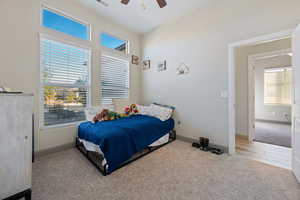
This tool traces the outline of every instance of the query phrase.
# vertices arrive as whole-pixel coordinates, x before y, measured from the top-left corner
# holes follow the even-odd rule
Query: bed
[[[89,121],[81,123],[78,128],[78,135],[76,139],[76,146],[100,171],[103,175],[107,175],[120,168],[150,153],[175,140],[176,140],[176,132],[174,129],[174,121],[171,117],[166,120],[162,120],[155,116],[142,114],[138,114],[116,120],[94,123]]]

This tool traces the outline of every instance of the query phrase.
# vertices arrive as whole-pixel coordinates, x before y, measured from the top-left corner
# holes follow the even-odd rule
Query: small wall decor
[[[150,68],[150,60],[144,60],[143,63],[143,70],[151,69]]]
[[[132,64],[139,65],[139,57],[134,55],[132,55]]]
[[[167,69],[166,60],[165,61],[159,62],[158,65],[157,70],[160,71],[165,71]]]
[[[188,74],[190,71],[187,65],[183,63],[181,63],[179,67],[177,69],[177,74],[180,75]]]

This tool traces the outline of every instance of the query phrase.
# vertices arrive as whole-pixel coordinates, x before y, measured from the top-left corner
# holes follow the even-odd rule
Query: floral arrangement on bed
[[[96,114],[96,115],[93,119],[94,122],[109,121],[117,119],[124,117],[127,117],[131,115],[139,113],[138,109],[136,104],[131,104],[130,106],[126,106],[124,109],[124,113],[119,114],[119,113],[111,111],[107,109],[103,109],[100,113]]]

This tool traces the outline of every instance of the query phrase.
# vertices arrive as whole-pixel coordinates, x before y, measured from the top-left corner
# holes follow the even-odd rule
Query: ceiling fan
[[[162,8],[166,6],[167,4],[168,3],[164,0],[156,0],[160,8]],[[127,5],[128,4],[130,0],[121,0],[121,3]]]
[[[103,5],[103,6],[108,7],[108,3],[107,3],[102,0],[95,0],[98,2]]]

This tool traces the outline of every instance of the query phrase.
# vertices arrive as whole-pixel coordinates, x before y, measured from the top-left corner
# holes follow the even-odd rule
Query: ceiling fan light
[[[102,0],[96,0],[96,1],[106,7],[110,6],[107,4],[109,3],[107,3]]]
[[[162,8],[166,6],[167,4],[168,3],[164,0],[157,0],[157,4],[158,3],[160,8]]]
[[[127,5],[128,4],[130,0],[121,0],[121,3]]]

